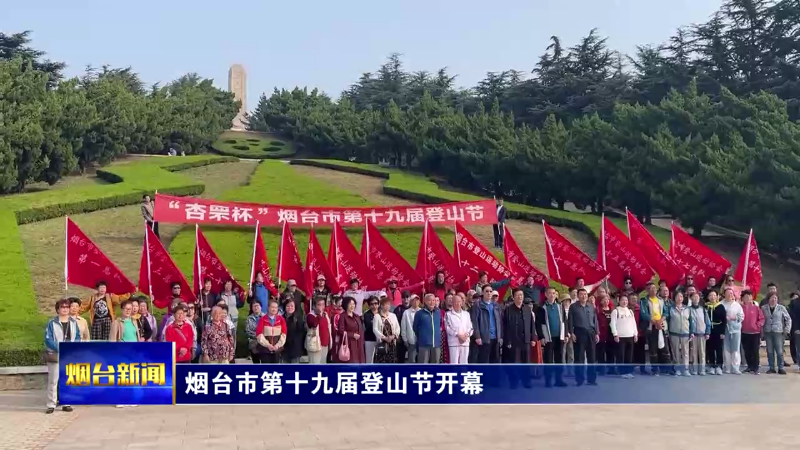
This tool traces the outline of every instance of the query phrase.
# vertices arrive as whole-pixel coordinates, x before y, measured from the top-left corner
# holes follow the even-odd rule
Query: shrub
[[[249,146],[245,145],[233,145],[232,148],[238,150],[242,150],[244,151],[249,150]]]
[[[352,163],[336,160],[302,159],[295,159],[289,162],[293,165],[303,165],[334,170],[351,173],[366,175],[385,179],[389,179],[390,175],[389,170],[381,168],[377,166],[362,164]]]
[[[271,146],[282,147],[286,145],[285,142],[281,141],[273,140],[274,141],[270,141],[269,143]]]
[[[230,144],[237,144],[238,142],[237,140],[233,139],[229,139],[224,141],[224,142]]]
[[[256,143],[260,143],[261,141],[262,140],[258,139],[248,138],[250,139],[245,139],[249,142]]]

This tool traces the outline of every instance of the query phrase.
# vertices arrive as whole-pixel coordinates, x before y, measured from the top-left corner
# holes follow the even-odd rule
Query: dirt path
[[[356,193],[376,205],[408,205],[412,202],[383,194],[383,180],[378,178],[313,167],[296,165],[292,167],[299,173],[314,177],[346,190]],[[534,265],[542,270],[546,267],[545,262],[542,228],[540,224],[518,220],[508,220],[506,223],[521,249]],[[557,227],[557,231],[565,236],[590,256],[596,251],[596,245],[590,237],[572,229]],[[490,249],[493,247],[493,235],[491,227],[485,226],[471,226],[466,229]]]
[[[139,204],[71,216],[71,218],[102,250],[133,283],[137,283],[142,241],[142,222]],[[20,226],[20,230],[39,311],[51,313],[54,301],[64,295],[63,264],[63,243],[64,217]],[[206,188],[203,197],[216,198],[226,189],[246,183],[250,175],[256,167],[256,163],[240,161],[235,163],[216,164],[187,170],[181,173],[191,178],[206,183]],[[159,229],[162,241],[167,249],[170,243],[183,225],[160,224]],[[70,285],[69,294],[79,296],[88,295],[88,290]]]

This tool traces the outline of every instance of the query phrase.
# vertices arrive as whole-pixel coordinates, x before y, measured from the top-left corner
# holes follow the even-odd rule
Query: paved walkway
[[[52,415],[42,414],[43,392],[0,393],[0,449],[28,450],[127,449],[232,449],[236,450],[259,449],[279,450],[322,449],[416,450],[513,449],[539,448],[558,449],[618,449],[628,446],[670,450],[758,449],[794,445],[797,439],[797,419],[800,415],[800,396],[797,404],[747,405],[671,405],[473,406],[463,405],[431,406],[196,406],[117,408],[107,407],[79,407],[71,414],[58,411]],[[728,376],[719,380],[734,380],[738,390],[752,385],[755,397],[763,385],[755,376],[734,377]],[[781,381],[793,395],[800,389],[800,375],[791,374]]]

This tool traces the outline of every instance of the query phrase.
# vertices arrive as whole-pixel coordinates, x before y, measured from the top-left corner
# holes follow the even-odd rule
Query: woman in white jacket
[[[450,360],[450,364],[467,364],[468,362],[470,339],[473,333],[473,326],[471,321],[470,314],[466,311],[462,310],[463,301],[459,295],[454,298],[452,309],[447,312],[445,318],[445,326],[448,343]]]
[[[630,379],[633,378],[633,348],[638,339],[638,332],[634,314],[628,307],[629,298],[625,295],[621,295],[618,306],[612,311],[610,321],[610,327],[614,340],[617,344],[617,361],[622,364],[618,369],[618,373],[624,378]]]
[[[417,356],[416,337],[413,329],[413,325],[415,314],[420,310],[420,299],[418,295],[412,294],[409,298],[409,308],[403,312],[401,327],[401,336],[407,348],[408,354],[406,363],[416,363],[417,361],[416,354]]]
[[[374,316],[373,323],[373,331],[376,337],[377,344],[374,359],[374,363],[394,363],[398,362],[396,349],[397,341],[401,335],[400,326],[394,313],[390,312],[391,304],[391,299],[384,296],[380,301],[379,312]]]

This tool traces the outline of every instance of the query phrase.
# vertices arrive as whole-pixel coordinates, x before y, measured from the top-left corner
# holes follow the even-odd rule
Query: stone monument
[[[241,106],[236,116],[232,122],[232,130],[245,130],[246,94],[246,73],[244,67],[239,64],[233,64],[229,70],[229,78],[228,82],[229,86],[229,91],[234,94],[235,101],[241,101]]]

